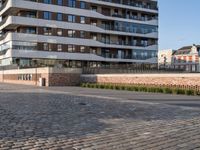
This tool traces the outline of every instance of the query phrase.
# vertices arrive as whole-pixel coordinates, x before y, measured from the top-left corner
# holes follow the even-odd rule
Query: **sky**
[[[186,46],[194,44],[200,45],[200,0],[158,0],[159,6],[159,50],[166,49],[175,49],[175,50],[184,46]]]

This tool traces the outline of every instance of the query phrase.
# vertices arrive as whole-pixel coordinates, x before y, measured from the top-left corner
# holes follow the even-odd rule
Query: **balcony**
[[[108,41],[100,40],[98,41],[105,44],[113,45],[128,46],[141,47],[146,48],[144,47],[149,47],[155,45],[157,44],[155,43],[150,43],[152,44],[148,43],[144,42],[146,43],[136,42],[132,42],[118,41],[110,41],[112,40]]]
[[[130,6],[141,8],[154,10],[158,10],[158,9],[157,5],[149,4],[143,4],[140,2],[136,2],[133,0],[122,0],[124,1],[118,0],[98,0],[100,1],[113,3],[125,5]]]
[[[142,34],[157,33],[157,30],[146,29],[136,28],[122,27],[111,25],[106,25],[104,24],[97,26],[105,30],[117,31],[124,32],[133,33]]]

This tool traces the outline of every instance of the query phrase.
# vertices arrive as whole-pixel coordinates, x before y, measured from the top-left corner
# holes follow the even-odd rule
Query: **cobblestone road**
[[[105,97],[103,95],[95,96],[73,94],[73,93],[62,90],[38,89],[34,87],[10,85],[0,84],[0,150],[20,149],[25,150],[33,149],[72,150],[111,150],[156,150],[160,149],[179,150],[200,150],[200,109],[193,107],[183,107],[156,103],[138,102],[138,101]]]

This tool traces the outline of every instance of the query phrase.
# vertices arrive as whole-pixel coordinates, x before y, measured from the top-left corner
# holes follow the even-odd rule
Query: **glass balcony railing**
[[[134,0],[121,0],[123,1],[119,0],[98,0],[101,1],[108,2],[112,3],[121,4],[129,6],[137,7],[142,8],[154,10],[158,10],[157,4],[150,4],[152,3],[143,4],[142,2],[138,2]]]
[[[126,27],[112,26],[102,25],[104,24],[97,26],[105,30],[117,31],[122,32],[134,33],[139,34],[147,34],[154,33],[158,33],[157,29],[153,28],[154,29],[150,29],[136,28]]]
[[[156,45],[156,41],[155,43],[151,43],[151,44],[147,42],[143,42],[143,43],[139,41],[134,41],[136,42],[132,41],[134,42],[120,41],[111,41],[113,40],[108,41],[102,40],[97,40],[100,42],[106,44],[114,45],[125,46],[131,46],[142,47],[146,47]]]

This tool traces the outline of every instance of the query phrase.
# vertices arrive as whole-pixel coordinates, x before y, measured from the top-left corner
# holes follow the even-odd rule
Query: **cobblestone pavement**
[[[106,97],[102,95],[80,95],[62,91],[57,90],[41,89],[29,86],[21,86],[0,84],[0,150],[20,149],[24,150],[32,149],[37,150],[41,149],[62,150],[108,150],[157,150],[161,149],[178,150],[200,150],[200,109],[195,107],[183,107],[179,106],[130,100]]]

